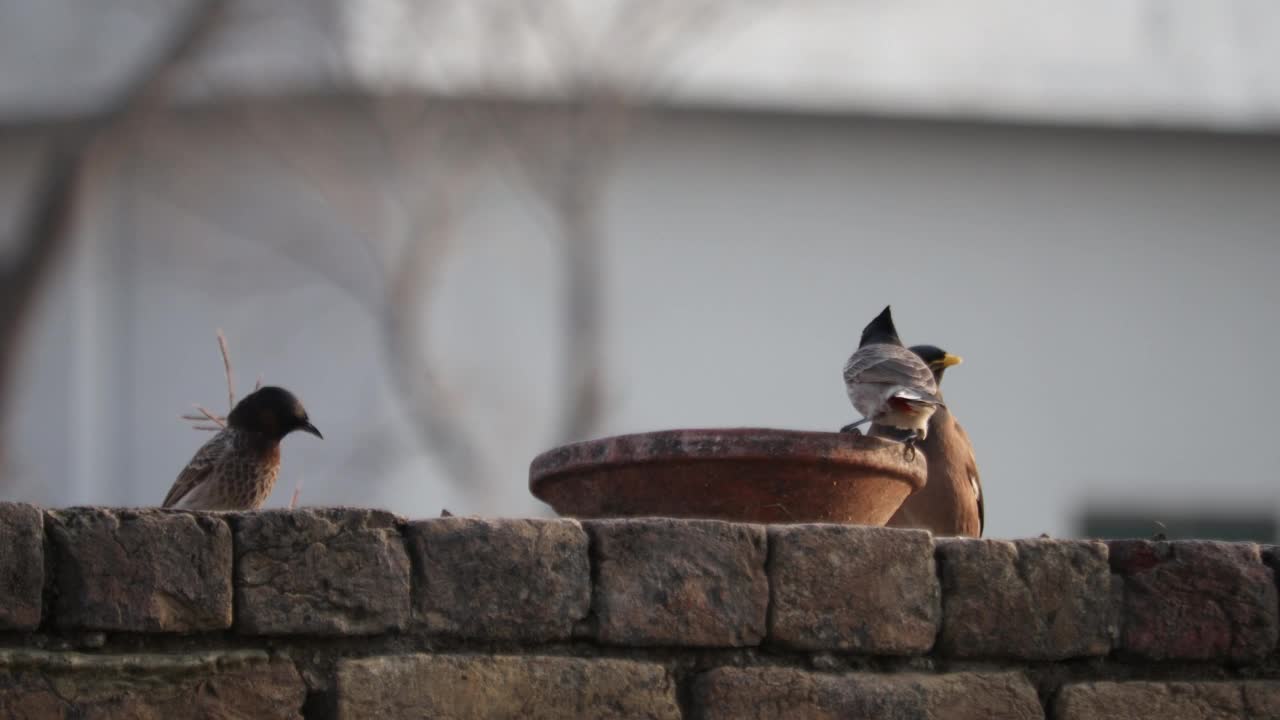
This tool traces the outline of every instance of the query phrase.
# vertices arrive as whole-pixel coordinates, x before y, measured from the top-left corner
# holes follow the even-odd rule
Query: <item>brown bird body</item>
[[[280,452],[278,442],[272,442],[264,436],[226,427],[200,448],[192,459],[179,475],[164,501],[163,506],[187,509],[222,510],[256,509],[264,503],[274,487],[280,469]]]
[[[981,537],[984,526],[984,501],[975,456],[967,434],[947,408],[941,406],[930,420],[929,434],[916,446],[924,455],[929,466],[926,485],[907,499],[886,525],[893,527],[929,529],[934,535]]]
[[[295,429],[322,436],[309,421],[305,411],[294,396],[281,388],[264,387],[241,400],[227,417],[227,426],[201,447],[179,474],[161,506],[168,508],[203,510],[249,510],[261,507],[273,490],[280,468],[280,440]]]
[[[888,522],[887,526],[926,529],[939,536],[959,536],[982,537],[985,521],[985,504],[975,455],[967,433],[946,406],[942,404],[930,419],[928,433],[917,445],[927,460],[927,482],[921,490],[911,495]],[[916,346],[911,349],[927,363],[939,384],[947,367],[960,363],[961,359],[933,346]],[[896,430],[873,425],[868,434],[892,436]]]

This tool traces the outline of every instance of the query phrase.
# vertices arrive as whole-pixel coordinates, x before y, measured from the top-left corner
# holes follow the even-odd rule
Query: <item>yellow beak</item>
[[[963,358],[957,355],[946,353],[941,360],[937,361],[943,368],[947,368],[953,366],[961,364],[963,362]]]

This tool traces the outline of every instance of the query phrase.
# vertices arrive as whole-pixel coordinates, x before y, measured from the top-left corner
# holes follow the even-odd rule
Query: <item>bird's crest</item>
[[[901,346],[902,343],[897,333],[891,313],[891,306],[886,306],[883,311],[870,322],[863,330],[859,346],[860,348],[869,344],[881,343]]]

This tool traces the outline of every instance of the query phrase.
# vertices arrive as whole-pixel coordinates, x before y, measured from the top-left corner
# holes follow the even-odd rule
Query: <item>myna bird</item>
[[[962,536],[981,537],[984,527],[984,501],[975,456],[967,434],[944,404],[932,416],[928,435],[918,446],[925,456],[928,467],[927,482],[923,489],[909,496],[894,516],[887,522],[889,526],[927,529],[940,536]],[[962,358],[930,345],[920,345],[909,348],[926,363],[939,385],[946,369],[962,362]],[[883,431],[873,424],[868,435],[895,434],[893,430]]]
[[[282,388],[267,385],[246,396],[237,403],[226,419],[226,426],[203,446],[179,474],[163,503],[162,507],[199,510],[249,510],[259,508],[270,495],[278,475],[280,464],[280,441],[291,432],[300,430],[322,438],[321,434],[309,420],[306,411],[295,395]]]
[[[849,398],[863,418],[842,428],[841,432],[850,432],[863,423],[870,422],[880,427],[898,431],[896,438],[913,448],[916,441],[927,438],[929,421],[942,402],[937,395],[936,381],[926,362],[902,345],[893,322],[890,307],[886,308],[864,328],[858,348],[845,364],[843,373]]]

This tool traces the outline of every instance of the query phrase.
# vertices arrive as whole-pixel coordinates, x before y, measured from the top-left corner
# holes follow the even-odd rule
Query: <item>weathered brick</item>
[[[674,681],[661,665],[614,659],[523,656],[457,656],[407,655],[341,661],[337,677],[337,718],[384,718],[437,717],[455,720],[510,718],[524,720],[587,718],[606,720],[626,718],[680,719]]]
[[[1106,656],[1111,649],[1118,619],[1111,592],[1112,581],[1106,544],[1094,541],[1031,540],[1010,541],[950,539],[938,543],[938,559],[942,578],[943,620],[939,648],[948,655],[969,658],[1006,658],[1052,660],[1086,656]]]
[[[235,588],[237,608],[236,631],[247,634],[309,634],[346,635],[374,634],[406,628],[410,615],[410,565],[395,515],[377,510],[334,508],[246,513],[231,516],[235,534]]]
[[[39,626],[42,615],[42,592],[44,583],[43,518],[41,511],[35,506],[0,502],[0,630],[30,630]]]
[[[78,508],[46,513],[46,524],[54,561],[56,596],[55,622],[61,627],[93,630],[188,633],[229,628],[232,617],[231,569],[232,561],[232,536],[225,522],[214,515],[155,510]]]
[[[269,660],[262,652],[204,653],[188,655],[95,655],[0,651],[0,717],[16,720],[45,720],[49,718],[140,719],[194,718],[283,720],[300,718],[307,689],[291,663]]]
[[[587,535],[578,522],[571,520],[497,520],[451,517],[413,523],[408,527],[407,538],[414,567],[414,618],[431,633],[466,638],[545,641],[570,638],[575,622],[587,616],[592,598]]]
[[[1280,546],[1267,544],[1259,546],[1260,551],[1263,561],[1268,567],[1272,569],[1273,575],[1277,581],[1277,587],[1280,588]]]
[[[1280,717],[1280,681],[1248,681],[1242,682],[1095,682],[1066,685],[1060,690],[1053,704],[1053,719],[1058,720],[1257,720]]]
[[[1120,648],[1126,653],[1155,660],[1228,660],[1239,663],[1261,661],[1275,648],[1280,631],[1280,620],[1274,572],[1262,560],[1257,544],[1208,541],[1158,542],[1135,540],[1109,542],[1111,568],[1123,578],[1124,593]]]
[[[594,597],[598,640],[609,644],[717,647],[758,645],[765,633],[769,589],[765,571],[766,537],[764,527],[707,520],[654,519],[589,521],[586,525],[593,543],[597,565],[597,583]]]
[[[1016,673],[959,673],[939,675],[905,674],[862,674],[831,675],[776,668],[717,668],[698,677],[693,686],[694,717],[704,720],[742,720],[786,718],[790,720],[826,720],[832,718],[876,718],[880,720],[1038,720],[1044,717],[1036,691],[1024,676]]]
[[[770,527],[768,571],[772,596],[769,626],[770,639],[785,646],[807,650],[833,650],[880,654],[923,654],[934,645],[940,618],[940,594],[935,565],[933,540],[928,532],[842,525],[793,525]]]
[[[1242,689],[1243,717],[1251,719],[1280,719],[1280,681],[1272,680],[1268,681],[1249,681],[1241,683]]]

